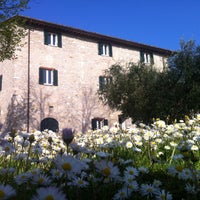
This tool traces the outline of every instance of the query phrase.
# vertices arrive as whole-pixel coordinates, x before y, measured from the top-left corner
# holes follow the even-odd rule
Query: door
[[[46,129],[51,130],[55,132],[58,132],[59,130],[59,124],[57,120],[53,118],[46,118],[42,120],[41,123],[41,131],[44,131]]]

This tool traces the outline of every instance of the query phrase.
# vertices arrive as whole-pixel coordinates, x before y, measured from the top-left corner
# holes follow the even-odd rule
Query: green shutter
[[[140,62],[143,63],[144,63],[144,52],[142,51],[140,51]]]
[[[44,31],[44,44],[47,45],[48,45],[48,32]]]
[[[43,76],[43,70],[45,69],[39,68],[39,84],[43,84],[44,83]]]
[[[99,76],[99,89],[102,90],[104,88],[105,84],[105,80],[104,76]]]
[[[58,34],[58,47],[60,47],[61,49],[62,45],[62,35],[60,34]]]
[[[2,89],[2,77],[4,76],[0,75],[0,92]]]
[[[53,72],[53,84],[54,86],[58,86],[58,72],[59,71],[55,70]]]
[[[102,43],[98,43],[98,55],[102,55],[103,53],[103,44]]]
[[[104,119],[103,124],[105,125],[103,126],[108,126],[108,119]]]
[[[92,130],[96,130],[97,128],[97,120],[96,119],[92,119],[91,121],[92,125]]]
[[[113,55],[112,50],[112,46],[113,45],[109,44],[109,56],[112,57]]]
[[[154,60],[153,53],[150,53],[150,61],[152,65],[154,64]]]

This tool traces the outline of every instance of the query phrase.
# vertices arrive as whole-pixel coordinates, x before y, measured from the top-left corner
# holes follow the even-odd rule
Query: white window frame
[[[58,35],[54,33],[49,33],[48,31],[48,45],[54,46],[58,46]]]
[[[146,64],[150,64],[151,62],[151,57],[149,53],[144,53],[144,63]]]
[[[52,79],[54,78],[53,75],[53,70],[45,69],[44,70],[45,76],[44,81],[44,85],[53,85],[54,80]],[[50,76],[50,81],[49,79]]]
[[[110,54],[109,49],[109,45],[107,44],[102,44],[102,55],[109,56],[109,52]]]

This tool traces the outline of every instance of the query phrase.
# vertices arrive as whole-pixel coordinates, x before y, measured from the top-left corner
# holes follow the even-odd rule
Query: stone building
[[[89,129],[99,128],[104,125],[112,126],[114,123],[119,121],[120,112],[113,112],[106,106],[102,105],[98,98],[97,91],[102,83],[104,71],[113,64],[130,62],[137,63],[141,61],[147,64],[153,62],[156,67],[162,70],[171,51],[157,47],[147,45],[121,39],[79,29],[26,17],[19,16],[26,21],[27,33],[22,42],[24,46],[16,50],[17,59],[7,60],[0,63],[0,122],[2,126],[2,130],[8,130],[12,128],[21,129],[42,129],[50,129],[56,131],[66,127],[71,127],[83,132]]]

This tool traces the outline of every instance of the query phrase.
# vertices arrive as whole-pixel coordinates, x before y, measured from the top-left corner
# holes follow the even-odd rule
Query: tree
[[[25,36],[25,30],[18,25],[22,25],[22,21],[19,21],[18,17],[10,18],[16,15],[20,12],[27,8],[27,6],[29,2],[29,0],[14,0],[16,1],[10,0],[0,0],[0,39],[1,37],[0,44],[0,61],[2,61],[6,59],[10,59],[14,57],[14,55],[16,48],[20,43],[21,42],[21,38]]]
[[[131,117],[134,121],[138,120],[146,122],[153,116],[155,115],[155,110],[153,109],[154,105],[155,90],[154,87],[157,81],[159,73],[151,66],[146,66],[142,64],[137,65],[130,63],[125,66],[121,66],[118,64],[111,66],[105,73],[105,77],[112,77],[112,81],[100,90],[98,92],[101,100],[106,104],[112,109],[122,111],[124,117]]]
[[[183,119],[185,115],[192,115],[200,111],[200,46],[196,46],[194,41],[190,41],[186,43],[181,41],[181,49],[169,58],[168,69],[161,72],[156,70],[153,66],[147,66],[140,64],[136,65],[130,62],[127,66],[121,66],[118,64],[111,66],[105,73],[105,77],[112,77],[112,82],[106,85],[102,89],[98,91],[100,99],[112,109],[120,110],[127,117],[131,117],[135,121],[142,121],[146,123],[151,123],[153,118],[160,118],[169,120],[171,122],[177,119]]]

